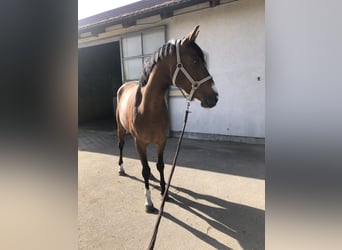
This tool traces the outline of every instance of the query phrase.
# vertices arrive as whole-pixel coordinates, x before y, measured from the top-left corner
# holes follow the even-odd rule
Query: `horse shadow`
[[[210,245],[216,249],[230,249],[228,245],[211,236],[210,230],[215,230],[236,239],[243,249],[265,249],[265,211],[260,209],[236,203],[221,199],[209,194],[203,194],[184,188],[171,185],[170,195],[176,205],[204,221],[208,224],[207,233],[203,232],[188,224],[183,222],[175,215],[165,212],[164,217],[190,232],[196,237]],[[185,139],[182,144],[181,151],[179,156],[177,165],[183,167],[247,177],[263,180],[265,179],[264,154],[264,146],[256,145],[247,145],[234,143],[212,142],[208,142]],[[118,156],[118,151],[116,144],[116,137],[115,133],[93,132],[80,129],[79,132],[79,150],[83,150]],[[164,153],[164,159],[166,164],[171,164],[178,139],[168,139],[168,145]],[[124,157],[139,159],[131,136],[126,136],[126,145],[124,151]],[[149,161],[156,161],[153,147],[148,149]],[[150,182],[151,186],[160,191],[158,179]],[[142,183],[144,181],[135,176],[126,175],[127,177]]]
[[[203,232],[193,227],[179,219],[174,215],[167,212],[163,212],[163,217],[175,223],[190,232],[195,236],[210,245],[216,249],[233,249],[211,236],[210,235],[210,230],[215,230],[227,235],[237,240],[242,249],[254,249],[258,250],[265,249],[265,211],[260,209],[224,200],[208,194],[201,194],[185,188],[170,185],[171,188],[177,192],[169,191],[169,195],[172,199],[169,201],[199,218],[207,222],[208,225],[206,233]],[[149,184],[154,188],[160,190],[159,184],[157,179]],[[129,178],[143,183],[143,180],[131,175],[125,175]],[[206,201],[206,204],[213,204],[211,205],[206,205],[196,201]],[[193,198],[193,199],[186,198],[187,195]]]

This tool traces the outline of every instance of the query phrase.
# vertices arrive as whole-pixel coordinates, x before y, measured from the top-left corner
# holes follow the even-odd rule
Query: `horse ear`
[[[190,32],[187,36],[183,38],[181,43],[182,45],[188,43],[192,41],[193,43],[197,37],[199,33],[199,25],[196,25],[193,30],[193,31]]]

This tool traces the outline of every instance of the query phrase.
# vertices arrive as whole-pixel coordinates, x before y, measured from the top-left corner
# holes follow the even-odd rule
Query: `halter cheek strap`
[[[186,70],[181,62],[180,55],[180,42],[182,42],[178,39],[177,41],[176,39],[176,51],[177,63],[175,71],[173,75],[172,80],[173,85],[178,87],[176,84],[176,79],[178,75],[179,72],[181,71],[191,83],[192,85],[190,93],[187,98],[188,101],[192,101],[193,100],[193,96],[195,92],[202,84],[211,79],[212,79],[212,76],[210,75],[198,81],[195,81]]]

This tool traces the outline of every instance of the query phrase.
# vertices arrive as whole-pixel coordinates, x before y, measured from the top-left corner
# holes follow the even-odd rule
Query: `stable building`
[[[219,101],[213,109],[203,109],[198,101],[192,102],[185,137],[191,138],[225,140],[253,143],[264,143],[265,137],[265,0],[144,0],[80,20],[78,24],[79,72],[79,122],[83,122],[112,117],[115,123],[116,92],[123,82],[139,79],[142,70],[144,59],[150,56],[161,46],[171,39],[179,39],[186,35],[198,24],[200,28],[200,33],[196,41],[204,52],[210,74],[212,75],[219,93]],[[169,108],[170,120],[170,135],[177,135],[182,128],[186,102],[184,98],[177,88],[171,86],[167,98]]]

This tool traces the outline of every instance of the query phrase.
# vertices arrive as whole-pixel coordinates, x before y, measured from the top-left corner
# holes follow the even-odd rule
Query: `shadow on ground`
[[[265,180],[265,159],[264,155],[265,149],[264,145],[255,145],[231,142],[219,141],[208,141],[189,139],[184,139],[181,148],[177,163],[177,165],[181,165],[187,167],[202,170],[247,177]],[[79,129],[78,146],[79,150],[119,156],[119,152],[116,135],[114,131],[99,131],[81,128]],[[179,138],[169,138],[166,147],[164,154],[164,160],[166,164],[172,164],[173,159],[177,144]],[[128,133],[125,137],[124,158],[127,157],[135,159],[139,159],[138,154],[136,151],[132,137]],[[148,149],[148,160],[151,162],[156,162],[156,151],[154,146],[150,145]],[[117,162],[113,162],[113,166],[117,167]],[[153,168],[152,164],[150,167]]]
[[[237,240],[243,249],[265,249],[265,211],[260,209],[227,201],[211,195],[204,195],[184,188],[171,185],[173,191],[168,193],[171,198],[171,202],[175,204],[196,216],[207,222],[209,225],[205,233],[180,220],[170,213],[164,212],[163,217],[175,223],[190,232],[195,236],[210,245],[216,249],[231,249],[214,238],[210,236],[210,230],[216,230]],[[157,178],[149,184],[160,191],[159,184]],[[126,175],[130,179],[144,183],[143,180],[134,176]],[[201,201],[212,204],[213,205],[204,205]],[[185,197],[187,195],[194,199],[191,200]]]
[[[188,189],[171,185],[170,195],[173,199],[173,203],[197,217],[207,222],[208,226],[206,233],[197,229],[190,224],[182,221],[174,215],[165,212],[164,217],[190,232],[195,236],[210,245],[216,249],[230,249],[218,240],[211,236],[210,230],[215,230],[230,236],[238,241],[243,249],[264,249],[265,217],[265,211],[260,209],[236,203],[230,202],[214,196],[195,192]],[[263,180],[265,179],[265,169],[264,146],[229,142],[207,141],[184,139],[178,159],[177,165],[184,167],[226,174],[253,178]],[[85,128],[79,128],[79,150],[117,156],[119,152],[117,145],[116,136],[114,131],[102,131]],[[178,139],[169,137],[167,146],[164,153],[165,163],[171,165],[176,148]],[[131,136],[127,134],[124,152],[124,157],[139,159]],[[148,148],[149,162],[156,162],[156,154],[154,146]],[[139,177],[127,175],[127,178],[143,183],[142,176]],[[153,187],[159,190],[159,184],[158,179],[150,182]],[[113,168],[117,169],[117,162],[113,162]],[[149,166],[154,168],[154,163]]]

